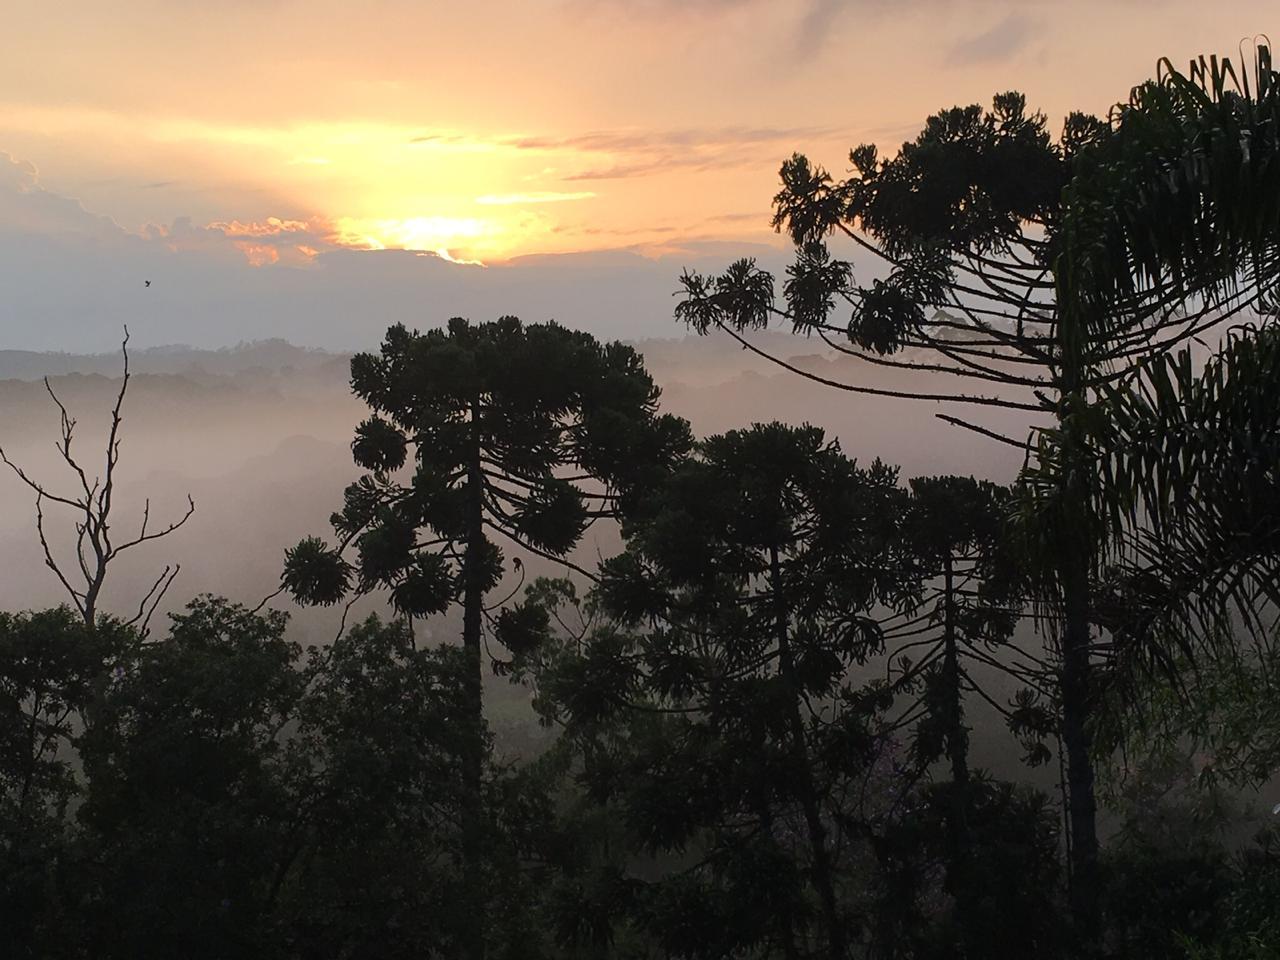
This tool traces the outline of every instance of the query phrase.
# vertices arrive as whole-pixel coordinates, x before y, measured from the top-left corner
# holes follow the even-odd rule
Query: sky
[[[389,321],[433,323],[452,313],[515,312],[623,337],[672,333],[669,299],[681,266],[722,263],[740,251],[780,261],[783,246],[767,223],[779,162],[795,150],[843,172],[849,148],[866,141],[891,151],[937,109],[1018,88],[1056,124],[1072,108],[1103,113],[1168,56],[1180,66],[1197,53],[1235,54],[1241,41],[1275,27],[1275,4],[1245,0],[1206,6],[1191,0],[543,0],[470,2],[291,0],[120,0],[104,3],[7,4],[0,20],[0,348],[106,350],[130,320],[142,344],[181,342],[215,346],[275,335],[334,349],[369,345]]]

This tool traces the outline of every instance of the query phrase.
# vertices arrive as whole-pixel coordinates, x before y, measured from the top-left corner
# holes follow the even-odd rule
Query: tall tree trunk
[[[1089,500],[1085,477],[1096,468],[1088,456],[1080,432],[1080,419],[1085,406],[1085,349],[1088,326],[1082,306],[1068,299],[1067,309],[1061,314],[1057,332],[1061,349],[1062,373],[1058,418],[1063,437],[1059,524],[1050,541],[1056,545],[1059,583],[1064,604],[1061,643],[1062,666],[1060,685],[1063,748],[1067,754],[1072,917],[1086,951],[1097,950],[1100,932],[1100,904],[1098,886],[1098,845],[1093,763],[1088,722],[1092,707],[1090,675],[1091,572],[1096,546],[1091,540]]]
[[[782,586],[782,573],[778,549],[776,545],[770,547],[770,574],[774,605],[776,638],[779,654],[779,669],[792,694],[788,720],[791,748],[797,769],[798,787],[813,859],[812,874],[821,901],[822,913],[827,930],[828,956],[835,960],[846,960],[847,950],[843,927],[839,917],[834,888],[833,873],[826,841],[826,830],[822,821],[817,792],[810,765],[789,639],[788,612]]]
[[[483,524],[483,478],[478,437],[467,477],[467,539],[463,573],[464,593],[463,645],[466,664],[466,694],[468,735],[463,760],[463,807],[461,815],[465,909],[469,914],[464,920],[464,956],[469,960],[483,960],[485,953],[485,902],[482,877],[484,818],[482,799],[482,773],[484,761],[484,729],[482,683],[482,625],[484,590],[482,563],[485,543]],[[473,430],[478,430],[478,408],[472,407]]]
[[[41,699],[40,694],[36,693],[33,698],[30,716],[27,726],[27,745],[25,769],[19,799],[19,815],[25,822],[27,802],[33,784],[37,761],[37,751],[36,746],[39,714],[41,709]]]
[[[944,580],[944,669],[947,680],[947,692],[948,758],[950,762],[953,782],[962,790],[968,787],[969,773],[967,761],[968,734],[963,725],[963,709],[961,693],[961,676],[958,659],[954,577],[952,556],[948,556],[945,561]],[[965,825],[963,816],[957,825],[957,829],[963,829]]]
[[[792,911],[789,902],[779,910],[779,924],[778,929],[785,960],[799,960],[799,954],[796,944]],[[770,808],[768,798],[763,798],[756,805],[764,831],[771,841],[776,841],[776,834],[773,813]]]
[[[948,758],[951,770],[952,782],[947,820],[948,860],[946,874],[946,886],[955,906],[960,943],[957,956],[970,957],[976,941],[974,934],[977,919],[972,908],[974,890],[967,881],[970,847],[968,820],[970,775],[967,760],[968,735],[964,726],[957,630],[953,557],[948,552],[944,568],[943,626],[944,656],[943,666],[946,693],[945,716]]]
[[[1061,688],[1062,708],[1062,739],[1067,758],[1069,821],[1071,844],[1071,894],[1073,918],[1084,943],[1095,946],[1099,934],[1098,859],[1099,852],[1091,736],[1087,724],[1090,712],[1091,686],[1088,559],[1078,555],[1068,559],[1063,571],[1064,617]]]

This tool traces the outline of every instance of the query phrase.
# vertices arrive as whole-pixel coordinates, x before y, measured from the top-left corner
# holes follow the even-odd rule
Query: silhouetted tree
[[[1061,657],[1058,678],[1062,739],[1066,756],[1075,912],[1085,939],[1094,939],[1097,925],[1096,866],[1098,849],[1089,716],[1095,705],[1092,589],[1103,564],[1106,517],[1095,512],[1089,490],[1095,467],[1081,433],[1091,399],[1101,389],[1128,376],[1131,366],[1172,348],[1255,302],[1254,291],[1236,291],[1210,301],[1196,300],[1184,286],[1159,281],[1104,285],[1101,279],[1128,273],[1133,258],[1108,259],[1109,202],[1141,205],[1144,187],[1160,175],[1148,164],[1142,176],[1105,182],[1114,189],[1104,197],[1071,191],[1075,176],[1103,157],[1114,129],[1096,118],[1072,113],[1054,139],[1042,114],[1028,112],[1022,94],[997,95],[989,111],[977,106],[950,109],[929,118],[921,134],[887,159],[869,144],[851,151],[851,178],[839,182],[798,154],[783,164],[773,223],[796,244],[797,256],[783,286],[785,306],[775,305],[773,278],[747,259],[715,279],[687,272],[677,317],[699,332],[722,329],[756,352],[744,333],[778,319],[861,362],[974,385],[982,392],[890,390],[828,380],[780,361],[787,369],[846,391],[1040,414],[1060,425],[1062,453],[1051,496],[1039,498],[1024,511],[1027,554],[1035,563],[1037,600]],[[860,287],[849,263],[833,258],[825,241],[836,233],[879,261],[887,275]],[[991,428],[942,413],[943,418],[1035,455],[1037,442],[1005,438]]]
[[[939,866],[950,863],[952,799],[950,784],[933,784],[913,793],[874,835],[877,871],[869,883],[872,893],[872,932],[868,957],[919,960],[946,960],[963,955],[1001,960],[1080,956],[1069,944],[1060,888],[1057,815],[1043,795],[1032,789],[975,774],[969,782],[966,829],[971,842],[963,881],[969,885],[958,907],[943,909]]]
[[[470,749],[467,726],[456,721],[467,713],[466,661],[458,648],[417,649],[404,622],[382,623],[373,616],[347,632],[329,648],[313,650],[308,669],[310,688],[297,709],[296,751],[304,759],[292,788],[297,795],[290,816],[288,843],[273,881],[272,902],[280,928],[289,934],[296,955],[303,957],[354,956],[385,959],[461,955],[476,904],[467,900],[459,864],[464,793],[460,770]],[[512,915],[523,916],[529,912],[507,880],[504,890]]]
[[[86,828],[79,866],[83,901],[76,931],[95,956],[142,958],[271,955],[266,922],[273,878],[285,858],[289,826],[297,802],[289,786],[295,754],[279,734],[293,716],[307,680],[295,664],[301,650],[283,637],[285,616],[275,611],[260,617],[225,601],[203,597],[178,616],[163,641],[139,647],[119,662],[79,746],[88,783],[78,816]]]
[[[128,348],[129,334],[126,326],[122,344],[123,374],[111,415],[111,421],[105,447],[105,462],[102,474],[89,481],[89,472],[72,451],[76,423],[55,393],[47,377],[43,385],[60,413],[60,435],[56,448],[79,489],[69,494],[59,494],[31,477],[0,448],[0,458],[36,496],[36,527],[46,566],[55,574],[79,614],[91,630],[96,623],[102,592],[111,562],[128,549],[165,537],[183,526],[195,511],[194,501],[189,497],[186,511],[181,518],[160,528],[147,529],[151,523],[149,498],[144,504],[141,526],[133,536],[112,540],[112,510],[120,448],[121,411],[130,380]],[[45,501],[70,509],[75,516],[74,527],[76,535],[75,566],[56,560],[46,534],[44,509]],[[145,638],[151,618],[181,568],[167,565],[139,602],[136,613],[124,622],[137,628]]]
[[[616,801],[641,849],[682,857],[689,866],[649,890],[644,910],[666,950],[680,956],[724,956],[762,947],[782,956],[846,957],[856,923],[847,910],[849,868],[835,853],[849,841],[847,818],[876,746],[874,715],[879,695],[848,687],[848,671],[884,650],[875,608],[902,603],[918,586],[896,552],[905,497],[892,470],[878,463],[859,469],[816,429],[769,424],[710,438],[623,526],[628,550],[603,566],[598,600],[614,621],[585,640],[540,694],[582,739],[589,790]],[[625,720],[622,734],[609,719]]]
[[[1229,657],[1233,638],[1244,633],[1263,645],[1272,642],[1267,610],[1280,601],[1280,519],[1275,465],[1280,459],[1280,328],[1233,328],[1219,350],[1200,367],[1188,349],[1150,365],[1105,398],[1108,415],[1092,420],[1085,440],[1100,469],[1094,497],[1112,517],[1104,611],[1117,638],[1118,652],[1135,668],[1125,675],[1147,676],[1154,669],[1176,674],[1193,664],[1205,644]],[[1043,460],[1054,470],[1059,437],[1046,435]],[[1044,484],[1044,471],[1029,471],[1028,482]]]
[[[22,614],[0,614],[0,920],[15,956],[36,958],[43,954],[35,947],[69,918],[63,912],[73,910],[73,898],[53,894],[61,888],[58,874],[64,863],[63,852],[72,830],[69,814],[81,792],[74,756],[89,708],[99,691],[101,680],[116,656],[134,642],[131,632],[104,618],[93,631],[68,607]]]
[[[904,663],[896,687],[909,695],[903,717],[914,717],[912,732],[917,763],[928,764],[945,756],[952,781],[937,797],[945,803],[947,891],[953,899],[959,942],[953,945],[958,955],[990,955],[992,930],[1002,926],[1000,917],[982,912],[983,894],[968,868],[975,855],[969,826],[974,802],[991,799],[989,783],[973,788],[968,757],[969,731],[964,721],[966,696],[973,693],[1003,716],[1028,749],[1027,761],[1040,764],[1049,758],[1041,738],[1052,723],[1040,703],[1045,663],[1013,642],[1014,630],[1023,614],[1026,593],[1010,531],[1011,489],[966,477],[913,477],[903,533],[904,544],[929,588],[922,603],[885,625],[886,646]],[[998,671],[1025,687],[1008,707],[986,691],[978,671]]]
[[[511,316],[481,325],[454,318],[446,329],[417,333],[395,325],[388,332],[380,354],[359,354],[352,361],[352,390],[376,412],[358,428],[352,447],[357,464],[371,472],[346,490],[344,508],[332,517],[339,544],[333,549],[312,537],[288,553],[284,582],[295,598],[304,603],[336,603],[352,589],[359,593],[385,587],[395,608],[409,618],[441,613],[458,600],[462,605],[469,747],[462,776],[470,798],[464,806],[463,853],[476,923],[464,953],[473,959],[484,955],[481,867],[484,827],[480,790],[485,738],[481,696],[485,595],[503,575],[503,556],[491,533],[526,551],[562,561],[595,518],[614,515],[615,507],[687,446],[687,425],[657,412],[658,392],[634,349],[550,324],[523,325]],[[413,451],[412,476],[396,478]],[[359,552],[354,567],[342,554],[351,545]]]
[[[1072,428],[1045,431],[1028,484],[1041,502],[1051,502],[1052,476],[1083,446],[1097,469],[1083,479],[1095,513],[1106,520],[1106,567],[1096,603],[1113,636],[1111,661],[1124,668],[1109,676],[1107,704],[1123,713],[1143,699],[1153,669],[1165,673],[1154,688],[1185,697],[1208,691],[1194,668],[1207,653],[1221,673],[1240,677],[1238,637],[1247,634],[1262,647],[1255,658],[1265,664],[1273,638],[1264,611],[1275,605],[1280,529],[1276,522],[1273,468],[1278,448],[1274,390],[1278,358],[1274,322],[1280,264],[1279,166],[1280,83],[1267,45],[1258,45],[1252,62],[1199,57],[1185,73],[1162,60],[1160,79],[1139,86],[1116,112],[1114,133],[1074,177],[1066,198],[1074,212],[1070,245],[1083,251],[1073,270],[1089,306],[1135,292],[1162,291],[1171,302],[1188,301],[1229,313],[1244,305],[1254,309],[1262,322],[1234,328],[1203,367],[1189,347],[1135,366],[1099,391],[1098,404]],[[1113,743],[1126,719],[1111,717]],[[1184,716],[1201,712],[1194,702]]]
[[[91,724],[73,743],[85,774],[73,789],[80,809],[41,870],[6,872],[4,880],[33,884],[13,903],[39,905],[29,930],[30,956],[83,955],[110,958],[255,956],[288,958],[456,956],[467,942],[473,910],[459,865],[465,792],[459,773],[469,752],[468,728],[455,721],[466,709],[465,660],[457,648],[417,650],[405,622],[383,624],[373,616],[302,660],[299,647],[286,639],[283,613],[259,614],[217,598],[199,598],[156,643],[124,645]],[[500,952],[520,943],[532,958],[547,935],[531,921],[541,903],[538,892],[523,886],[514,855],[495,874],[506,909],[498,922]],[[527,823],[549,821],[536,793],[511,776],[495,777],[486,803],[508,847],[526,846]],[[67,638],[98,643],[104,635],[104,620],[93,634],[74,622]]]

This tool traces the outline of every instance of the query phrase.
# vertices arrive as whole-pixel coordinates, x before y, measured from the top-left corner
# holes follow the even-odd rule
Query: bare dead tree
[[[182,527],[196,510],[193,499],[188,495],[188,506],[182,517],[158,529],[151,529],[150,500],[144,502],[142,522],[137,533],[119,542],[112,539],[111,519],[120,451],[121,411],[130,380],[128,347],[129,333],[126,326],[122,343],[123,375],[111,414],[103,473],[90,481],[87,471],[72,450],[76,423],[46,377],[43,384],[60,413],[60,436],[56,445],[62,461],[74,476],[78,489],[67,495],[57,493],[44,483],[34,479],[0,447],[0,458],[36,496],[36,529],[46,565],[54,573],[87,626],[93,629],[110,564],[121,554],[141,544],[165,537]],[[73,513],[76,538],[74,565],[56,560],[46,532],[45,502],[67,508]],[[125,622],[146,637],[151,618],[180,570],[180,564],[166,565],[139,602],[135,613]]]

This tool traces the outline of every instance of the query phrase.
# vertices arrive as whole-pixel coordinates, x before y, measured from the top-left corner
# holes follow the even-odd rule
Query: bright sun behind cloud
[[[481,253],[493,253],[503,249],[503,227],[494,221],[477,218],[430,216],[418,216],[404,219],[385,218],[369,219],[342,217],[336,223],[336,238],[341,245],[371,249],[398,249],[435,252],[450,259],[478,259]]]

